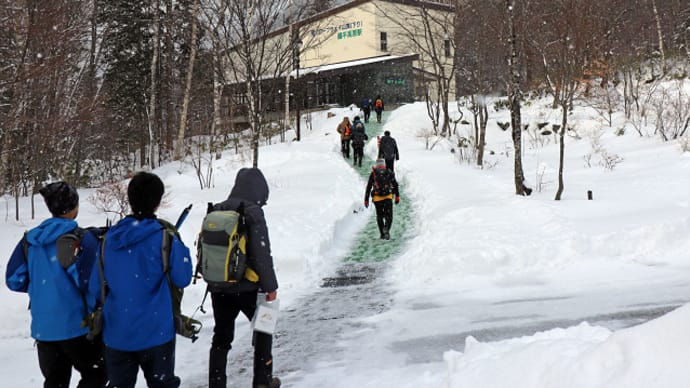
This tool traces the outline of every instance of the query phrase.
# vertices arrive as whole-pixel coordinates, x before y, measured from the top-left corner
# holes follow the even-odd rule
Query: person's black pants
[[[371,108],[367,107],[366,107],[362,109],[364,114],[364,120],[366,124],[367,122],[368,124],[371,113]]]
[[[392,159],[385,159],[386,168],[390,170],[392,172],[394,172],[394,165],[395,159],[391,158]]]
[[[108,388],[135,388],[137,376],[140,367],[143,372],[148,388],[178,388],[181,382],[179,377],[175,376],[174,372],[175,360],[175,340],[146,349],[138,351],[123,351],[111,348],[106,346],[105,353],[106,365],[108,377]]]
[[[382,237],[390,232],[391,227],[393,219],[393,199],[385,199],[383,200],[374,202],[375,207],[376,211],[376,217],[377,223],[381,236]]]
[[[363,150],[364,146],[363,144],[361,145],[356,145],[358,146],[353,145],[353,165],[357,165],[361,167],[363,156]]]
[[[341,150],[344,157],[349,158],[350,156],[350,139],[344,139],[342,140],[341,141]]]
[[[382,111],[376,110],[376,115],[378,124],[379,123],[381,123],[382,115]]]
[[[103,346],[101,340],[91,341],[87,340],[85,336],[59,341],[36,341],[40,369],[44,377],[44,388],[68,388],[73,367],[80,373],[81,378],[77,388],[101,388],[105,386],[106,376],[103,358]]]
[[[256,309],[257,292],[231,293],[224,293],[212,292],[211,295],[215,325],[209,359],[209,388],[226,388],[227,384],[226,370],[227,366],[227,356],[234,338],[235,326],[235,321],[241,311],[251,321]],[[254,332],[254,367],[253,386],[269,384],[272,378],[272,336],[264,333]]]

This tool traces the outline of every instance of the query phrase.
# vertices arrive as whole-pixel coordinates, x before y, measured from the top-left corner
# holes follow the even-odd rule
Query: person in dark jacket
[[[378,157],[385,160],[386,167],[390,170],[394,172],[394,162],[399,160],[399,153],[397,145],[395,139],[390,136],[390,131],[386,130],[383,137],[380,138],[379,143],[379,148]]]
[[[351,139],[353,151],[353,166],[357,166],[361,167],[363,155],[363,151],[365,143],[368,139],[364,125],[360,119],[359,116],[355,116],[353,122]]]
[[[364,116],[364,122],[367,123],[369,122],[370,114],[371,114],[372,102],[370,98],[365,96],[362,100],[361,106]]]
[[[97,237],[85,231],[80,244],[80,253],[68,261],[56,260],[58,237],[73,232],[79,227],[76,221],[79,199],[77,191],[67,183],[62,181],[49,184],[39,190],[53,216],[28,232],[15,248],[6,269],[6,284],[11,290],[28,293],[30,299],[31,325],[31,335],[36,341],[39,365],[44,378],[43,388],[69,387],[73,367],[82,377],[77,387],[84,388],[105,387],[106,377],[102,355],[102,345],[100,339],[89,340],[85,337],[89,330],[81,325],[83,319],[94,310],[95,298],[88,293],[88,282],[98,251]]]
[[[364,204],[368,209],[370,195],[373,201],[376,211],[377,224],[380,232],[380,239],[390,240],[390,229],[392,225],[393,217],[393,199],[397,205],[400,200],[398,184],[392,171],[386,168],[384,160],[378,159],[370,174],[365,191]]]
[[[380,95],[378,95],[375,100],[374,103],[374,110],[376,114],[377,122],[380,123],[382,122],[382,113],[384,109],[384,106],[383,101]]]
[[[257,306],[257,298],[260,292],[265,294],[266,302],[276,301],[278,284],[274,269],[267,226],[262,207],[266,204],[269,194],[268,184],[262,172],[257,168],[242,168],[238,172],[228,199],[213,206],[213,210],[234,210],[243,213],[247,236],[247,261],[255,272],[259,275],[259,282],[254,282],[244,279],[232,285],[209,288],[211,295],[215,325],[209,359],[209,388],[225,388],[227,384],[226,370],[227,366],[227,358],[234,336],[236,318],[241,312],[251,321]],[[272,349],[272,336],[261,332],[254,332],[254,355],[253,388],[276,388],[280,386],[280,380],[272,375],[273,368]]]
[[[132,213],[110,228],[105,235],[103,253],[100,263],[107,291],[103,306],[103,337],[105,345],[105,362],[110,388],[134,388],[139,368],[141,369],[149,387],[176,388],[180,386],[180,378],[175,375],[175,332],[170,286],[163,265],[162,249],[163,233],[168,233],[157,218],[155,212],[159,206],[164,192],[163,182],[154,173],[140,172],[133,176],[128,186],[127,194]],[[177,236],[173,236],[170,242],[168,269],[170,280],[176,287],[185,288],[192,280],[192,263],[189,250]],[[100,295],[101,271],[93,270],[90,287],[93,294]]]

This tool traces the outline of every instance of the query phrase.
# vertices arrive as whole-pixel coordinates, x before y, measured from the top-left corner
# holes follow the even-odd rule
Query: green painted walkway
[[[363,203],[360,210],[370,218],[365,227],[358,233],[351,253],[345,257],[345,261],[364,262],[375,262],[384,261],[396,256],[401,252],[407,238],[412,234],[414,218],[413,210],[409,198],[405,196],[404,183],[397,177],[401,199],[400,203],[393,206],[393,220],[390,240],[380,240],[376,221],[374,204],[370,203],[369,208],[364,208]],[[383,125],[388,117],[388,112],[383,112],[382,124],[377,124],[373,113],[370,122],[365,124],[366,131],[370,141],[376,141],[376,137],[383,134]],[[361,201],[363,201],[365,188],[371,169],[375,162],[365,154],[361,167],[352,167],[362,175],[364,182],[361,188]],[[352,158],[348,161],[352,164]]]

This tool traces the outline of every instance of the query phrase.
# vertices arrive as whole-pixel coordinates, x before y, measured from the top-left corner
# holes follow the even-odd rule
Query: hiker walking
[[[384,159],[378,159],[370,174],[365,191],[364,204],[368,209],[370,195],[373,200],[376,212],[376,217],[381,239],[390,240],[390,229],[392,225],[393,217],[393,199],[397,205],[400,200],[398,184],[392,171],[386,168]]]
[[[362,110],[364,115],[364,122],[368,124],[369,120],[371,113],[372,102],[370,98],[365,96],[362,100],[361,107]]]
[[[377,122],[381,124],[382,114],[383,109],[384,111],[384,106],[383,101],[380,95],[378,95],[374,103],[374,110],[376,113]]]
[[[337,131],[341,137],[341,151],[344,157],[349,159],[350,151],[351,124],[348,117],[344,117],[342,121],[338,124]]]
[[[353,158],[353,166],[357,166],[361,167],[363,155],[363,151],[365,143],[368,139],[365,129],[364,125],[360,120],[359,116],[355,116],[353,122],[353,126],[351,140],[352,138]]]
[[[170,236],[167,258],[167,271],[164,270],[163,239],[168,231],[155,215],[164,193],[164,184],[156,174],[140,172],[133,176],[128,186],[127,194],[132,213],[106,231],[98,270],[92,271],[90,286],[92,292],[99,295],[107,291],[103,305],[103,338],[105,345],[105,362],[110,387],[131,388],[135,386],[138,372],[141,368],[149,387],[178,388],[181,382],[179,377],[175,376],[175,327],[169,281],[174,287],[184,288],[191,282],[192,264],[189,250],[176,235]]]
[[[237,282],[218,285],[209,283],[215,324],[209,359],[209,388],[227,388],[227,355],[231,348],[235,330],[235,320],[241,313],[251,320],[257,308],[257,296],[265,297],[266,302],[276,301],[278,284],[274,268],[266,221],[262,208],[268,200],[269,190],[267,182],[262,172],[257,168],[243,168],[238,171],[234,185],[227,200],[214,205],[212,210],[233,210],[238,212],[244,217],[244,227],[247,234],[246,255],[248,264],[258,276],[258,282],[243,278]],[[256,331],[254,333],[253,388],[280,388],[280,380],[273,376],[272,335]]]
[[[88,282],[98,251],[98,242],[95,236],[84,231],[78,255],[74,255],[74,248],[65,255],[58,255],[58,239],[63,235],[75,232],[78,227],[76,220],[79,208],[79,197],[77,191],[64,181],[49,184],[39,190],[52,216],[35,228],[29,230],[15,248],[7,265],[6,284],[13,291],[28,293],[30,300],[31,324],[31,336],[35,339],[39,365],[44,379],[43,388],[69,387],[73,367],[82,375],[78,387],[83,388],[100,388],[106,384],[106,375],[102,357],[102,344],[99,338],[92,340],[87,339],[88,328],[82,327],[82,321],[94,310],[95,298],[88,293]]]
[[[397,144],[395,139],[390,136],[390,131],[386,130],[383,135],[379,140],[379,144],[378,159],[385,159],[385,164],[387,168],[394,172],[394,162],[399,160],[399,154]]]

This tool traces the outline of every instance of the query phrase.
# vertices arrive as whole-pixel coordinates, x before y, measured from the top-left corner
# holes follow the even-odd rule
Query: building
[[[433,97],[438,86],[436,79],[452,73],[453,59],[452,37],[453,33],[454,7],[449,1],[433,2],[406,0],[356,0],[303,20],[298,21],[268,34],[262,39],[263,47],[273,55],[269,61],[273,66],[261,77],[266,95],[262,99],[266,111],[278,117],[285,111],[284,90],[290,90],[290,110],[311,109],[335,104],[343,106],[357,104],[365,97],[373,98],[380,94],[388,105],[423,100],[428,92]],[[246,91],[246,78],[235,70],[225,77],[235,81],[227,93],[232,93],[234,102],[241,105]],[[453,95],[454,83],[451,78],[449,89]],[[237,116],[242,116],[242,109],[236,109]],[[290,74],[289,83],[285,82],[286,74]]]

